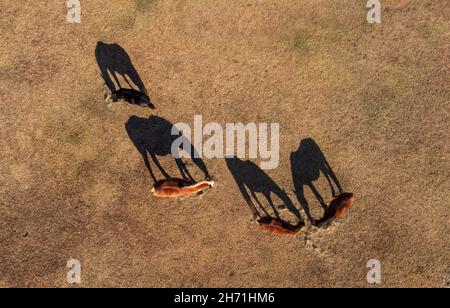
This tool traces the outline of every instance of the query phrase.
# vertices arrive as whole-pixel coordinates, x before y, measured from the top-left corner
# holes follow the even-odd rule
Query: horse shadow
[[[149,119],[131,116],[125,125],[125,127],[129,137],[141,155],[148,170],[154,182],[158,181],[157,177],[153,169],[149,157],[165,179],[174,178],[168,174],[159,161],[158,157],[163,157],[169,155],[173,157],[183,179],[195,181],[188,168],[178,152],[179,150],[183,150],[190,155],[193,162],[203,173],[206,179],[210,178],[207,167],[201,158],[200,159],[197,151],[187,138],[183,136],[181,132],[170,122],[158,116],[150,116]],[[176,140],[179,146],[174,147]],[[172,154],[172,146],[174,149],[175,153]]]
[[[308,218],[312,222],[316,221],[311,214],[309,203],[305,196],[305,188],[309,188],[312,192],[317,200],[325,211],[327,211],[328,206],[325,202],[323,197],[314,184],[320,177],[323,174],[329,185],[333,198],[334,198],[343,193],[343,189],[331,167],[320,148],[313,139],[308,138],[301,141],[298,151],[291,153],[291,158],[290,156],[292,176],[294,184],[296,197],[302,206]]]
[[[277,219],[281,220],[278,210],[273,201],[272,194],[278,197],[283,202],[285,207],[296,216],[302,224],[303,220],[300,213],[284,190],[283,190],[262,170],[257,165],[250,161],[244,161],[235,157],[226,157],[226,163],[240,190],[244,198],[249,206],[254,218],[264,219],[271,216],[265,208],[258,198],[257,193],[262,194],[271,207],[273,212]],[[261,216],[260,210],[263,214]]]
[[[133,90],[143,94],[148,97],[148,92],[143,82],[131,60],[130,57],[124,49],[119,44],[107,44],[102,42],[98,42],[95,51],[95,56],[103,79],[107,87],[111,93],[116,93],[124,88],[120,82],[119,77],[123,78],[128,86]],[[136,86],[139,90],[134,90]]]

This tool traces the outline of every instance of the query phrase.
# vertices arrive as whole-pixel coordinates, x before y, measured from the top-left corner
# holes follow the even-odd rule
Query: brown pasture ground
[[[0,101],[0,287],[66,287],[67,260],[74,258],[82,262],[82,287],[371,287],[366,281],[368,259],[379,259],[382,265],[382,287],[442,287],[450,269],[450,129],[449,125],[450,5],[444,1],[382,0],[382,24],[368,25],[366,1],[290,0],[265,1],[191,0],[138,0],[82,1],[82,24],[67,24],[65,2],[53,0],[44,2],[2,1],[0,5]],[[347,215],[327,229],[307,228],[296,238],[275,237],[260,231],[223,158],[204,160],[217,185],[203,195],[177,200],[157,200],[150,193],[152,182],[142,159],[124,128],[131,115],[146,118],[155,114],[173,123],[184,122],[192,125],[195,114],[202,114],[204,122],[280,123],[280,167],[265,172],[285,190],[297,207],[290,167],[290,154],[298,149],[301,139],[314,138],[346,190],[355,193],[356,202]],[[95,48],[98,41],[120,44],[128,53],[156,105],[156,111],[125,104],[109,104],[103,99],[103,83],[95,57]],[[324,178],[316,183],[328,202],[332,198]],[[176,167],[168,156],[160,161],[175,176]],[[307,190],[315,215],[320,215],[321,208]]]

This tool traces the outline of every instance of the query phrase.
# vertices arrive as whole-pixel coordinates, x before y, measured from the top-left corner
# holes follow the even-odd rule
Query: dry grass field
[[[366,1],[356,0],[329,1],[321,0],[112,0],[108,1],[82,0],[82,23],[67,24],[65,1],[52,0],[43,2],[5,1],[0,2],[0,99],[0,287],[66,287],[67,260],[74,258],[82,262],[82,287],[373,287],[366,282],[367,262],[370,258],[382,261],[382,287],[443,287],[450,274],[450,5],[444,1],[382,0],[382,24],[368,25]],[[290,154],[297,152],[302,140],[313,140],[334,171],[344,190],[353,192],[357,199],[348,214],[325,230],[307,226],[295,239],[263,234],[252,220],[251,212],[225,159],[203,159],[217,185],[202,195],[174,200],[155,199],[150,193],[153,181],[125,125],[132,119],[146,122],[152,115],[171,123],[184,122],[192,125],[196,114],[202,114],[204,122],[280,123],[280,166],[272,170],[257,170],[242,176],[265,176],[282,189],[305,218],[296,193]],[[104,98],[104,84],[96,58],[97,42],[120,45],[128,55],[157,109],[152,110],[124,103],[107,103]],[[322,210],[310,189],[304,189],[313,216],[319,217]],[[332,196],[324,175],[314,184],[328,203]],[[170,175],[179,176],[177,165],[167,155],[159,160]],[[287,210],[279,210],[288,219],[293,218]]]

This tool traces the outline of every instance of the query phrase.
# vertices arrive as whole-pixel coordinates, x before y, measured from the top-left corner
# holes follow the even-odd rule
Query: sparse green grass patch
[[[83,138],[81,132],[77,131],[70,131],[66,136],[66,142],[76,145],[81,143]]]
[[[135,0],[137,9],[139,13],[140,12],[143,13],[143,12],[147,12],[153,9],[155,6],[157,2],[156,0]]]
[[[311,48],[309,43],[310,37],[310,35],[304,32],[298,32],[295,36],[293,40],[292,47],[292,49],[301,53],[306,54],[310,52]]]

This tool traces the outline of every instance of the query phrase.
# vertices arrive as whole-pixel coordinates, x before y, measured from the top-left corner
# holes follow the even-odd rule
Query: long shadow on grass
[[[152,105],[148,96],[148,92],[143,82],[126,51],[119,44],[107,44],[102,42],[98,42],[95,51],[96,58],[103,80],[104,78],[105,83],[112,95],[129,102],[137,104],[144,105],[142,102],[144,102],[151,107]],[[121,83],[120,76],[125,82],[129,88],[124,88]]]
[[[296,216],[300,222],[304,222],[298,210],[293,203],[284,190],[283,190],[262,170],[257,165],[250,161],[244,161],[235,157],[228,157],[226,160],[227,165],[237,184],[243,196],[250,208],[253,214],[253,217],[263,219],[271,216],[265,208],[258,198],[257,193],[262,194],[272,209],[277,219],[281,219],[278,211],[272,199],[272,194],[278,197],[284,203],[283,205]]]
[[[152,167],[150,159],[164,177],[168,179],[172,177],[166,171],[161,164],[158,158],[169,155],[172,156],[172,146],[176,140],[181,141],[178,149],[183,150],[189,153],[193,162],[204,174],[206,178],[210,178],[207,168],[202,159],[196,158],[197,151],[187,138],[183,136],[181,132],[170,122],[158,116],[150,116],[149,119],[131,116],[125,125],[127,133],[141,155],[148,170],[155,183],[158,179]],[[182,178],[194,181],[194,180],[187,166],[181,158],[173,157],[181,174]]]
[[[325,211],[328,207],[321,194],[313,183],[318,180],[323,173],[330,187],[333,198],[336,197],[343,192],[342,188],[336,176],[321,150],[314,140],[310,138],[308,138],[301,141],[298,151],[292,153],[290,158],[292,175],[294,184],[296,197],[301,204],[309,220],[312,222],[314,221],[310,211],[310,206],[308,201],[305,196],[305,188],[309,188]]]

